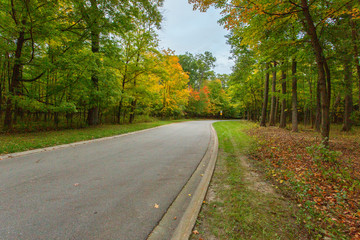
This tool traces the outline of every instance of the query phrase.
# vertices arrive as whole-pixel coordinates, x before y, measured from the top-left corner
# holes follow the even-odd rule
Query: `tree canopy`
[[[325,1],[317,0],[313,1],[305,0],[269,1],[231,0],[227,1],[211,0],[189,0],[196,10],[205,11],[211,6],[222,9],[223,18],[218,21],[226,28],[230,30],[228,41],[232,48],[232,55],[236,63],[232,76],[233,88],[237,87],[238,102],[251,119],[262,119],[262,126],[266,125],[266,118],[269,117],[269,124],[273,125],[279,121],[281,127],[285,127],[288,112],[292,111],[292,118],[293,130],[297,131],[298,118],[302,118],[305,124],[311,123],[314,127],[320,131],[326,145],[329,138],[330,123],[343,121],[343,130],[348,131],[354,123],[358,122],[360,99],[360,73],[358,48],[359,44],[359,2],[354,0]],[[291,78],[292,89],[291,94],[287,89]],[[270,74],[272,79],[271,84],[273,88],[269,92],[269,84]],[[267,110],[268,100],[271,100],[270,112]],[[353,80],[355,75],[357,80]]]

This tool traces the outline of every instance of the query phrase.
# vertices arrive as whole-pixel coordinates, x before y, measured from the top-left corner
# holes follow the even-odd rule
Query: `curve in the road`
[[[162,217],[197,167],[208,147],[210,139],[210,129],[211,121],[195,121],[168,125],[136,134],[59,149],[11,158],[0,161],[0,239],[145,239]]]

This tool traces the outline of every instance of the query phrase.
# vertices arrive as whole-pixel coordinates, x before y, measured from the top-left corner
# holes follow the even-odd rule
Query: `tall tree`
[[[211,52],[206,51],[203,53],[194,55],[188,52],[182,55],[179,55],[179,59],[180,63],[185,71],[188,72],[190,78],[189,85],[193,88],[200,89],[204,81],[210,78],[215,78],[215,73],[214,75],[213,69],[215,66],[216,59]]]
[[[344,75],[345,95],[345,100],[344,117],[344,121],[342,129],[342,131],[348,131],[351,129],[352,123],[351,119],[350,119],[352,111],[353,105],[353,94],[352,87],[353,83],[352,78],[351,59],[349,55],[345,60],[344,65]]]
[[[276,77],[277,73],[276,70],[277,62],[274,62],[273,74],[272,81],[272,92],[271,103],[270,114],[269,125],[271,126],[275,126],[276,122],[276,87]]]
[[[268,71],[269,69],[269,65],[267,62],[266,67],[265,79],[264,86],[264,93],[263,102],[261,118],[260,126],[266,127],[266,121],[267,111],[269,87],[269,80],[270,76]]]
[[[297,75],[296,77],[297,69],[297,62],[295,58],[293,58],[292,61],[292,131],[294,132],[298,132],[298,109],[297,111],[298,106],[297,87]]]
[[[24,1],[14,1],[12,0],[0,3],[2,8],[0,12],[1,26],[1,35],[7,42],[10,51],[14,51],[10,54],[12,64],[8,89],[9,89],[6,104],[6,108],[4,124],[5,128],[11,128],[14,120],[18,112],[17,101],[19,96],[23,94],[21,84],[24,82],[33,82],[39,79],[44,73],[43,72],[26,80],[23,76],[24,72],[24,66],[29,66],[37,55],[36,52],[38,49],[37,44],[42,40],[49,37],[54,22],[57,18],[58,5],[57,1],[49,1],[44,3],[36,1],[32,1],[28,0]]]
[[[281,106],[280,124],[279,127],[281,128],[285,128],[286,126],[286,116],[287,110],[286,93],[286,69],[282,69],[281,74],[282,87]],[[282,64],[283,65],[284,65],[284,63]]]
[[[110,37],[111,34],[121,35],[134,28],[134,18],[140,18],[144,16],[158,25],[161,20],[161,16],[158,10],[158,6],[162,5],[162,0],[153,1],[145,0],[109,1],[107,0],[90,0],[90,6],[84,1],[74,1],[75,6],[78,8],[86,24],[86,29],[90,30],[91,49],[94,55],[97,56],[100,50],[101,36],[105,37]],[[93,90],[91,93],[90,107],[88,113],[88,125],[95,125],[99,123],[98,114],[99,116],[98,107],[99,103],[98,94],[99,88],[98,81],[99,83],[98,69],[95,69],[92,74],[91,79]],[[100,66],[99,61],[96,65]]]
[[[304,40],[309,40],[317,68],[318,81],[320,97],[321,115],[321,133],[324,144],[327,145],[329,137],[330,127],[331,75],[329,61],[326,56],[331,49],[330,43],[320,37],[323,32],[332,28],[335,16],[347,11],[347,5],[350,4],[358,9],[358,5],[355,4],[355,0],[345,1],[347,0],[333,1],[325,3],[320,0],[308,1],[310,0],[303,0],[291,1],[289,0],[277,2],[272,4],[267,1],[251,1],[247,0],[241,1],[231,0],[227,1],[213,0],[189,0],[189,3],[194,4],[194,8],[204,12],[212,5],[223,9],[222,13],[224,17],[221,21],[228,29],[242,28],[247,33],[243,38],[254,47],[259,48],[259,46],[264,45],[264,36],[267,29],[275,30],[279,28],[287,30],[292,24],[301,25],[302,27],[295,36]],[[273,45],[264,50],[270,52],[274,52],[283,46],[283,41],[273,41]],[[359,16],[358,11],[352,11],[352,15]],[[274,57],[273,59],[279,59]]]

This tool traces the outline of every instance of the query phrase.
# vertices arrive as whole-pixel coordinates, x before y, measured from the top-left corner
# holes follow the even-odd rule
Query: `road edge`
[[[189,239],[201,208],[209,186],[215,168],[218,152],[218,139],[217,134],[212,124],[211,125],[211,138],[208,149],[195,172],[199,170],[204,162],[209,161],[207,166],[197,187],[191,199],[172,236],[165,239],[178,240],[182,240]],[[178,196],[171,205],[158,224],[153,230],[150,234],[147,240],[156,240],[163,239],[163,236],[161,236],[161,232],[166,229],[169,222],[172,218],[171,213],[175,211],[176,206],[182,203],[183,197],[187,195],[187,185],[191,183],[196,176],[192,175]]]
[[[97,142],[114,139],[117,138],[135,134],[159,128],[170,125],[180,123],[178,122],[174,122],[176,123],[171,123],[159,126],[154,127],[126,133],[105,137],[95,139],[79,141],[71,143],[56,145],[48,147],[35,149],[18,152],[0,155],[0,161],[3,160],[11,158],[19,157],[23,156],[37,153],[50,151],[69,147],[74,147],[80,145]]]
[[[210,161],[202,179],[190,203],[173,235],[171,240],[180,240],[189,239],[191,234],[202,205],[203,201],[205,197],[214,171],[218,153],[218,139],[217,134],[212,124],[211,129],[213,137],[213,141],[212,141],[209,149],[210,153]]]

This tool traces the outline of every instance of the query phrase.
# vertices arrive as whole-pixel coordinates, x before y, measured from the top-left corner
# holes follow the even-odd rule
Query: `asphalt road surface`
[[[210,127],[211,121],[195,121],[173,124],[127,136],[39,153],[32,154],[0,161],[0,239],[102,239],[127,239],[131,240],[146,239],[148,235],[157,224],[196,168],[206,151],[210,140]]]

